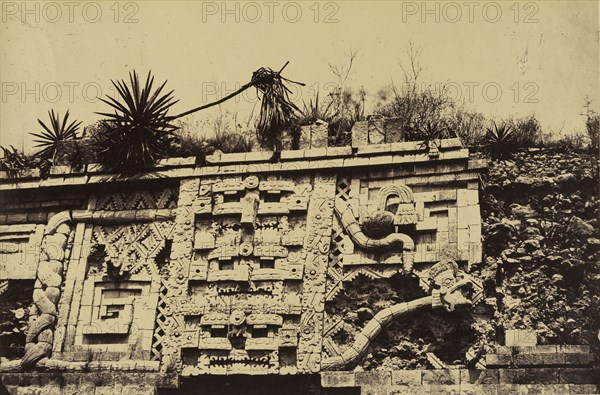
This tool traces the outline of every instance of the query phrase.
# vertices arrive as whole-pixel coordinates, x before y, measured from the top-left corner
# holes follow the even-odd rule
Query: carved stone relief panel
[[[129,353],[138,357],[142,355],[149,356],[154,328],[155,314],[158,298],[159,278],[145,275],[133,275],[126,280],[112,279],[101,276],[89,276],[86,280],[83,287],[83,294],[75,338],[75,349],[88,349],[101,352],[105,351]]]
[[[172,309],[180,332],[173,344],[180,349],[180,363],[183,375],[212,374],[287,374],[317,372],[320,368],[321,340],[327,259],[329,250],[335,181],[335,176],[259,177],[251,175],[246,177],[226,177],[200,180],[195,196],[188,198],[194,223],[193,248],[185,277],[187,298],[169,298],[168,308]]]
[[[405,276],[416,275],[425,297],[406,306],[397,304],[389,313],[381,312],[360,331],[356,327],[356,340],[350,347],[341,345],[336,339],[336,334],[346,325],[340,317],[325,315],[323,332],[323,347],[324,369],[347,366],[357,362],[368,349],[368,345],[391,318],[427,305],[453,310],[455,305],[475,303],[483,299],[481,283],[459,269],[458,262],[468,270],[469,264],[480,261],[481,235],[477,189],[471,189],[469,184],[421,185],[409,186],[400,178],[386,177],[386,172],[379,172],[376,176],[353,179],[340,175],[336,184],[335,213],[328,266],[326,301],[330,307],[343,289],[360,275],[373,280],[385,280],[397,274]],[[447,288],[452,290],[446,295],[445,283],[438,273],[448,274],[448,283],[457,283]],[[432,294],[433,298],[427,299],[427,294]],[[432,266],[440,272],[432,272]]]

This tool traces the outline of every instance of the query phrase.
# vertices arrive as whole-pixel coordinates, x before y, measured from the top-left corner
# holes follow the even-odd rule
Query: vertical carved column
[[[194,218],[193,205],[198,195],[200,179],[187,179],[181,181],[178,200],[173,241],[169,265],[166,272],[163,276],[163,285],[166,289],[166,297],[167,303],[164,322],[165,336],[163,344],[161,370],[165,371],[172,369],[181,370],[182,366],[180,351],[183,340],[183,335],[185,324],[183,316],[177,313],[177,302],[187,298],[189,268],[193,252],[194,230]]]
[[[80,266],[86,266],[85,256],[82,260],[82,255],[88,252],[83,250],[84,235],[86,226],[83,222],[75,225],[75,234],[70,261],[65,273],[64,288],[63,295],[59,303],[59,313],[55,333],[53,350],[53,354],[62,352],[64,345],[69,322],[71,322],[68,318],[72,315],[76,316],[79,311],[72,306],[74,292],[76,285],[76,278],[77,271]],[[80,298],[76,298],[78,303]],[[75,327],[76,320],[73,324]]]
[[[314,373],[320,371],[325,292],[326,276],[332,226],[335,193],[336,175],[315,175],[313,190],[308,209],[306,236],[304,242],[305,255],[304,286],[302,297],[302,311],[300,327],[300,335],[298,347],[297,364],[300,373]]]
[[[33,292],[33,304],[31,310],[28,332],[26,338],[25,353],[21,361],[22,368],[26,369],[34,365],[41,359],[51,355],[54,338],[54,327],[58,314],[58,304],[61,294],[61,288],[65,266],[68,261],[70,253],[68,242],[71,234],[70,217],[68,213],[64,212],[54,216],[45,229],[40,251],[35,288]]]

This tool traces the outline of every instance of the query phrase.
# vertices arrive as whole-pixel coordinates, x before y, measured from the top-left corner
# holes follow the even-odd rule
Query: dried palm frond
[[[251,81],[244,85],[234,92],[216,101],[190,110],[172,117],[173,120],[222,103],[240,94],[251,87],[256,87],[257,91],[262,95],[261,104],[261,110],[257,127],[258,138],[261,143],[272,148],[278,146],[278,135],[284,129],[292,126],[300,111],[291,101],[289,97],[290,90],[285,83],[290,83],[304,86],[303,83],[292,81],[281,76],[281,74],[289,62],[285,62],[287,63],[277,72],[269,68],[262,67],[255,71],[252,75]]]
[[[262,95],[259,120],[257,126],[257,132],[259,140],[263,145],[274,147],[278,147],[280,133],[286,128],[291,126],[301,113],[298,107],[290,100],[289,95],[292,91],[286,86],[285,82],[298,83],[285,78],[280,75],[283,68],[278,73],[268,68],[261,68],[254,72],[252,78],[253,84]]]

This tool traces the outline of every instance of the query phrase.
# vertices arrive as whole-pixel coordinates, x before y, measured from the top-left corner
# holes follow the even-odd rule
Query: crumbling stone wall
[[[583,153],[555,150],[531,150],[518,153],[508,159],[491,160],[482,199],[482,210],[484,242],[484,261],[480,268],[486,291],[497,298],[499,308],[493,324],[499,329],[535,329],[541,344],[589,344],[598,359],[598,330],[600,326],[599,294],[600,276],[600,244],[598,226],[598,158]]]
[[[13,359],[22,357],[24,350],[29,308],[32,302],[32,295],[34,282],[25,280],[23,281],[11,280],[6,282],[4,290],[0,295],[0,358],[4,358]]]
[[[475,361],[467,357],[470,351],[489,343],[494,331],[489,322],[493,315],[488,306],[478,305],[475,309],[463,308],[450,312],[441,309],[425,310],[417,314],[396,320],[377,336],[371,344],[370,352],[360,364],[358,369],[371,370],[424,369],[433,367],[427,354],[432,354],[446,365],[474,366]],[[344,323],[343,329],[336,333],[335,340],[344,345],[350,345],[357,332],[379,311],[394,304],[412,300],[423,295],[416,278],[396,274],[392,279],[375,281],[364,277],[359,277],[346,287],[336,299],[336,304],[327,305],[327,313],[331,316],[343,318]]]

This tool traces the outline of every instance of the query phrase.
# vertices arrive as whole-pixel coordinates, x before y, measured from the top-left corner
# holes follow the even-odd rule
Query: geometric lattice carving
[[[153,331],[151,354],[151,360],[160,360],[162,351],[167,321],[166,312],[167,306],[166,297],[168,290],[162,281],[159,290],[154,332]]]
[[[350,200],[351,180],[349,177],[338,176],[336,184],[336,199],[342,199],[346,201]]]
[[[344,247],[346,239],[343,228],[338,218],[334,216],[333,223],[330,250],[328,261],[327,286],[326,291],[326,300],[330,301],[334,299],[342,288],[343,267],[341,263],[341,257],[344,252]],[[345,201],[349,201],[351,192],[351,179],[340,175],[337,179],[336,186],[336,194],[335,198]]]
[[[171,239],[175,224],[171,221],[164,221],[145,224],[134,224],[123,226],[94,226],[93,231],[93,241],[97,244],[105,246],[105,250],[109,259],[120,264],[122,270],[135,274],[143,272],[144,274],[155,275],[159,274],[159,268],[155,259],[167,245],[167,240]]]
[[[151,190],[137,191],[133,193],[129,192],[117,192],[103,193],[98,195],[95,210],[109,210],[113,211],[124,210],[154,209],[175,208],[177,202],[178,188],[157,189]]]

